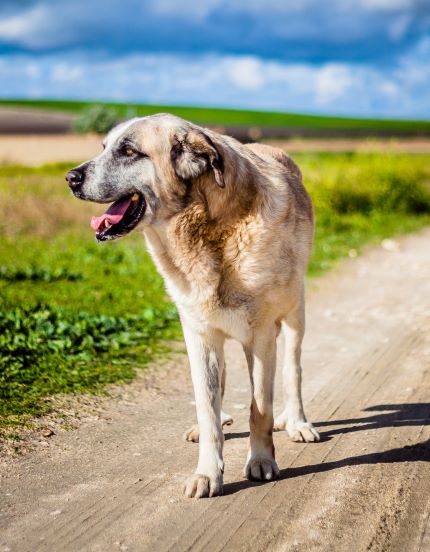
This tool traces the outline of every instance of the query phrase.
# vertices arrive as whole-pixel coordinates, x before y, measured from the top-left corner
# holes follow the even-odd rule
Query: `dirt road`
[[[308,329],[304,347],[304,393],[308,414],[322,433],[322,443],[304,445],[289,441],[286,432],[275,433],[276,455],[282,478],[274,483],[258,484],[245,481],[241,473],[247,450],[249,387],[244,358],[235,343],[228,346],[228,373],[226,409],[236,419],[225,436],[225,496],[197,501],[181,497],[181,483],[195,467],[198,446],[181,441],[181,434],[194,421],[193,399],[185,361],[174,367],[161,392],[138,383],[131,386],[124,400],[111,403],[101,418],[86,422],[77,430],[52,436],[47,447],[6,463],[1,482],[0,552],[193,551],[247,550],[260,551],[430,551],[430,229],[419,235],[402,239],[398,252],[375,248],[360,258],[348,261],[341,268],[323,279],[308,294]]]
[[[101,137],[94,135],[72,135],[56,134],[38,135],[34,134],[22,135],[0,135],[0,163],[22,164],[36,166],[46,163],[63,162],[81,162],[97,155],[102,151],[101,142]],[[290,153],[301,152],[380,152],[429,154],[430,150],[430,140],[426,138],[412,138],[384,139],[306,139],[272,140],[268,143],[284,148]]]

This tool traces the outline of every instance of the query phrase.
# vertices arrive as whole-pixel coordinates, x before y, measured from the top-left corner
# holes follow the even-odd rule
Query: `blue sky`
[[[211,105],[302,112],[366,116],[430,118],[430,0],[125,0],[117,1],[97,0],[78,1],[62,0],[0,0],[0,96],[6,97],[99,99],[169,104]]]

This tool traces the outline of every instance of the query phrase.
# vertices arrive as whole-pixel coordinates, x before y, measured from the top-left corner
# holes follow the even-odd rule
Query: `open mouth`
[[[124,197],[114,202],[107,210],[104,214],[99,217],[92,217],[91,226],[96,232],[96,239],[99,241],[106,241],[116,239],[127,234],[134,229],[145,213],[146,207],[146,203],[142,194],[136,193]]]

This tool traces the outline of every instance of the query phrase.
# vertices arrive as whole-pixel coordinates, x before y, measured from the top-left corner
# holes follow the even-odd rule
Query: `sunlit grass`
[[[293,156],[302,169],[306,186],[312,197],[316,214],[316,230],[315,241],[308,274],[314,276],[329,268],[341,258],[359,252],[363,246],[397,234],[415,231],[430,223],[430,155],[372,154],[333,154],[299,154]]]

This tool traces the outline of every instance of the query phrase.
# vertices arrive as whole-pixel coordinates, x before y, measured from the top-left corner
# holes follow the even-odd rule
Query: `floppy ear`
[[[216,183],[221,188],[225,187],[225,184],[223,175],[224,165],[222,157],[213,142],[205,133],[195,130],[191,130],[181,137],[176,136],[171,152],[171,158],[177,176],[185,180],[190,180],[199,176],[209,170],[213,171]]]

